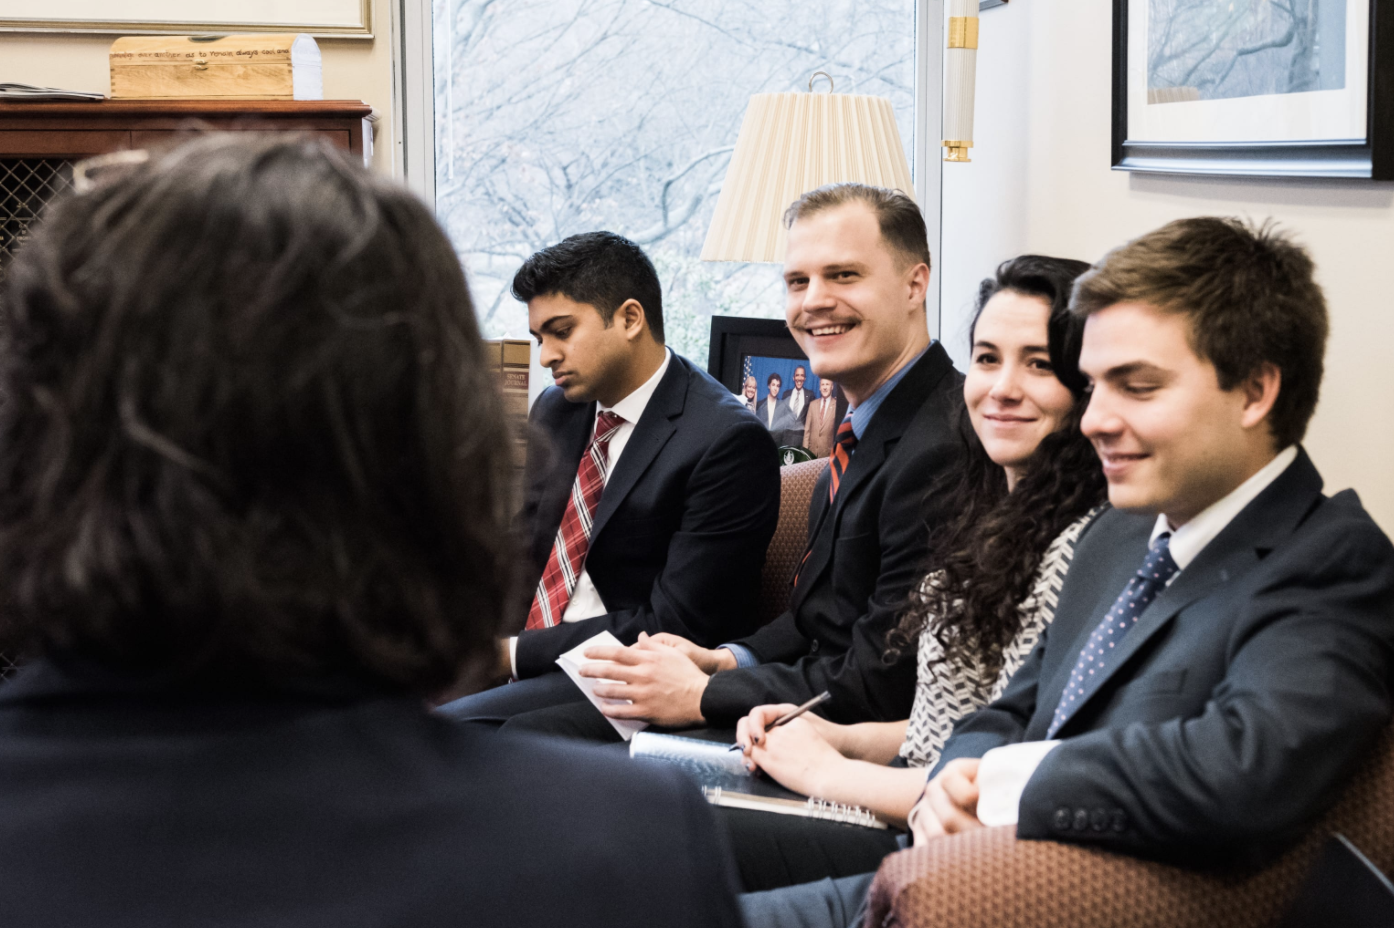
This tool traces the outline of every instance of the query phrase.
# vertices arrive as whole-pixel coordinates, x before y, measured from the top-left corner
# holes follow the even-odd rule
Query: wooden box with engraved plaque
[[[261,34],[213,36],[133,36],[116,39],[109,52],[112,99],[320,100],[324,96],[320,48],[311,36],[303,34]]]

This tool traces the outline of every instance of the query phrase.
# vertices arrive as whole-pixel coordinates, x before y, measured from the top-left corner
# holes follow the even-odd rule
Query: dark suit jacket
[[[1394,668],[1394,549],[1350,490],[1326,499],[1320,476],[1304,453],[1228,525],[1145,611],[1105,670],[1103,683],[1066,722],[1057,736],[1065,740],[1038,767],[1021,799],[1019,837],[1058,838],[1185,862],[1263,860],[1300,834],[1337,795],[1338,786],[1391,716],[1391,672]],[[1013,742],[1043,740],[1069,675],[1088,637],[1143,561],[1153,520],[1112,510],[1097,519],[1078,544],[1053,623],[998,701],[961,721],[945,747],[939,764]]]
[[[758,704],[784,702],[800,703],[826,689],[833,697],[820,712],[836,722],[906,719],[913,701],[916,671],[913,647],[892,665],[882,661],[887,633],[893,628],[909,591],[926,571],[928,527],[945,517],[952,502],[945,491],[930,492],[934,479],[954,463],[962,447],[953,426],[962,401],[962,380],[940,343],[928,349],[881,405],[855,450],[833,507],[828,506],[828,471],[819,478],[810,505],[810,552],[792,595],[790,610],[742,641],[761,661],[761,666],[718,673],[710,679],[700,706],[708,724],[729,725]]]
[[[0,691],[0,922],[18,928],[135,928],[158,925],[335,928],[462,926],[733,926],[740,925],[727,855],[707,805],[692,784],[668,769],[638,771],[632,762],[586,749],[482,734],[427,713],[419,699],[366,694],[343,686],[298,694],[183,692],[85,673],[72,675],[40,662]]]
[[[795,414],[792,408],[792,398],[796,390],[792,386],[781,394],[781,398],[790,409],[790,415],[796,419],[802,427],[805,422],[809,406],[819,395],[813,390],[806,387],[801,390],[804,396],[804,404],[799,413]]]
[[[673,633],[710,647],[751,631],[764,556],[779,515],[779,466],[774,442],[737,397],[685,359],[675,353],[608,480],[595,515],[585,567],[610,613],[587,621],[520,633],[515,666],[520,678],[556,670],[555,658],[605,629],[628,645],[643,631]],[[596,414],[596,405],[571,403],[553,387],[538,397],[530,417],[537,431],[551,439],[553,454],[536,441],[529,451],[524,508],[520,516],[529,557],[522,609],[526,612],[553,545]]]

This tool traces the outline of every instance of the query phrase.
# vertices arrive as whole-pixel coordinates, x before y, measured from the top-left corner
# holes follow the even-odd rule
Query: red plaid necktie
[[[835,500],[842,477],[849,463],[851,454],[858,442],[852,424],[850,412],[841,423],[836,434],[836,440],[830,456],[829,504]]]
[[[583,568],[589,542],[594,513],[603,492],[608,464],[608,446],[616,430],[625,420],[612,412],[600,412],[597,417],[594,436],[583,457],[546,566],[539,581],[526,624],[527,629],[548,628],[560,623]]]
[[[850,461],[850,456],[858,441],[852,426],[850,411],[840,425],[836,434],[836,441],[830,455],[829,506],[834,502],[843,476]],[[800,562],[791,584],[797,586],[801,571],[811,553],[811,544]]]

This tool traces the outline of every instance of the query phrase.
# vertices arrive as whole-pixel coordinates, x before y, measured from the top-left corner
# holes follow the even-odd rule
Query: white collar
[[[1212,504],[1180,528],[1173,530],[1165,514],[1159,514],[1150,541],[1155,541],[1158,536],[1166,532],[1172,532],[1168,550],[1179,569],[1185,569],[1206,546],[1251,502],[1282,474],[1297,457],[1298,446],[1291,445],[1275,456],[1271,461],[1223,498]]]
[[[665,357],[656,372],[640,386],[610,408],[598,403],[597,413],[607,411],[612,412],[628,423],[637,424],[668,368],[672,355],[671,350],[665,347]]]

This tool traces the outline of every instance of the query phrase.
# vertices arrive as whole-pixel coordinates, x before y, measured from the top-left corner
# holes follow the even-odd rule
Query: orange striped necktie
[[[849,464],[851,453],[855,449],[858,440],[852,426],[851,412],[849,412],[842,421],[836,434],[836,441],[830,456],[829,503],[835,501],[841,480]]]
[[[850,411],[840,425],[836,435],[836,442],[829,456],[830,465],[829,500],[830,505],[835,501],[842,477],[849,463],[850,456],[858,441],[852,426]],[[801,573],[813,551],[811,542],[795,571],[791,585],[797,587]]]

